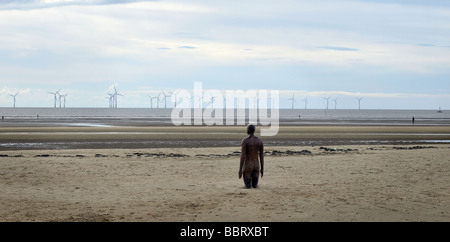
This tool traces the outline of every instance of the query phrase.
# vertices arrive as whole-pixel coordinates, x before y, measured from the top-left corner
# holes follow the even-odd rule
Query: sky
[[[307,97],[307,108],[326,108],[326,98],[337,99],[337,109],[358,109],[357,97],[362,97],[361,109],[450,109],[450,2],[442,0],[411,1],[357,0],[281,0],[277,1],[259,0],[229,0],[225,1],[195,0],[186,1],[180,0],[143,1],[123,0],[0,0],[0,107],[13,107],[13,94],[19,93],[16,97],[16,107],[53,107],[53,95],[48,93],[61,89],[60,94],[67,94],[65,107],[109,107],[107,93],[113,92],[115,86],[121,95],[118,101],[118,107],[150,107],[150,96],[158,95],[163,89],[167,92],[179,89],[193,90],[195,82],[201,82],[204,90],[280,90],[280,108],[291,108],[290,98],[294,95],[296,108],[304,108]]]

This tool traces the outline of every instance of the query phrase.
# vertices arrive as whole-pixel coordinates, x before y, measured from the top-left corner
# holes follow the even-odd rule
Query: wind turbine
[[[153,99],[156,99],[157,103],[156,101],[157,107],[158,109],[159,107],[159,103],[160,101],[159,96],[153,96],[155,97],[150,97],[151,99],[151,105],[153,109]]]
[[[106,93],[110,96],[105,98],[109,98],[109,108],[113,108],[113,106],[114,94],[108,93]]]
[[[149,97],[150,101],[151,108],[153,108],[152,96],[148,95],[147,96]]]
[[[64,95],[60,95],[60,99],[62,97],[64,100],[64,106],[63,106],[65,109],[66,105],[66,97],[69,95],[67,94],[62,94]]]
[[[253,109],[257,109],[258,106],[259,108],[259,97],[257,96],[252,97],[254,100],[254,105]]]
[[[59,89],[59,90],[53,93],[54,92],[48,92],[53,95],[54,95],[54,108],[56,108],[56,105],[57,99],[56,95],[59,95],[59,91],[62,89]]]
[[[258,97],[254,96],[252,97],[248,97],[249,101],[248,106],[249,110],[251,108],[250,105],[250,99],[253,99],[253,108],[251,109],[256,109],[256,98]]]
[[[199,104],[198,108],[202,108],[201,107],[203,103],[203,95],[201,96],[196,95],[194,96],[198,98],[198,106]]]
[[[307,97],[303,100],[305,103],[305,111],[307,108],[307,104],[308,102]]]
[[[59,108],[61,108],[61,94],[59,93],[57,93],[58,96]]]
[[[164,97],[163,99],[164,101],[164,108],[167,108],[167,97],[169,97],[171,96],[167,96],[165,92],[163,91],[161,91]],[[160,94],[161,96],[161,93]]]
[[[333,100],[331,101],[335,102],[335,111],[337,108],[337,102],[338,98],[337,97]]]
[[[295,95],[295,93],[294,93],[291,98],[287,99],[291,101],[292,109],[294,109],[294,102],[296,102],[294,97]]]
[[[177,96],[176,96],[179,91],[180,90],[177,90],[173,92],[169,92],[175,96],[175,102],[174,103],[176,109],[177,106]]]
[[[358,101],[359,105],[359,111],[360,109],[360,105],[361,101],[363,98],[364,97],[359,98],[355,97]]]
[[[125,96],[119,93],[118,92],[115,86],[114,85],[114,89],[115,93],[113,94],[114,96],[114,108],[117,108],[118,104],[117,106],[118,100],[118,96]]]
[[[216,97],[217,96],[213,96],[212,93],[213,92],[207,91],[205,96],[210,96],[209,101],[210,105],[211,103],[211,108],[214,108],[214,104]]]
[[[328,111],[329,103],[329,99],[332,97],[330,96],[327,98],[322,98],[326,100],[327,100],[327,104],[326,108]]]
[[[211,101],[212,108],[215,108],[213,107],[214,105],[215,99],[216,97],[215,96],[211,96],[210,103]]]
[[[16,95],[10,95],[8,96],[12,96],[14,100],[13,107],[14,109],[16,106],[16,97],[19,93],[14,94]]]

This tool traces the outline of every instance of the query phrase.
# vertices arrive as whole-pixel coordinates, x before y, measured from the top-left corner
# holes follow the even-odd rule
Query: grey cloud
[[[188,49],[195,49],[198,47],[190,46],[180,46],[177,48]]]
[[[326,49],[340,51],[359,51],[359,49],[353,48],[344,47],[330,46],[320,46],[322,47],[318,47],[316,48]]]

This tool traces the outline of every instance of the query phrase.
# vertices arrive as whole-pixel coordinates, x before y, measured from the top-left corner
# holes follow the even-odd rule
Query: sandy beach
[[[0,128],[0,141],[21,142],[83,141],[116,140],[125,143],[131,140],[145,140],[190,141],[191,146],[176,145],[172,148],[154,146],[150,147],[105,148],[100,146],[80,149],[14,149],[2,147],[0,151],[0,221],[231,221],[450,221],[450,173],[449,158],[450,144],[428,143],[419,142],[425,137],[434,136],[442,139],[449,131],[447,126],[431,127],[328,127],[286,127],[281,129],[278,137],[267,137],[265,173],[258,189],[244,189],[243,181],[238,179],[239,143],[244,136],[241,127],[228,127],[142,128],[124,127],[111,129],[54,127],[44,129],[14,127]],[[403,144],[378,143],[366,144],[337,143],[326,145],[302,145],[294,142],[309,138],[329,140],[372,140],[376,137],[417,140]],[[217,140],[238,142],[224,145]],[[215,147],[209,144],[222,144]]]

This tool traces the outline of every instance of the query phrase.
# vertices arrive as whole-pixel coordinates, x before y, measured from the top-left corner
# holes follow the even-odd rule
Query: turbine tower
[[[59,108],[61,108],[61,96],[63,96],[59,93],[57,93],[58,96]]]
[[[228,108],[226,104],[226,100],[228,99],[224,96],[223,97],[223,105],[224,109]]]
[[[307,109],[307,105],[308,101],[307,96],[306,97],[303,101],[305,102],[305,111]]]
[[[13,97],[14,101],[13,106],[14,109],[16,106],[16,97],[19,93],[14,94],[16,95],[8,95],[12,97]]]
[[[110,96],[105,98],[109,98],[109,108],[113,108],[113,106],[114,94],[108,93],[106,93]]]
[[[329,106],[329,99],[332,97],[330,96],[327,98],[322,98],[324,99],[328,102],[327,103],[326,109],[328,110]]]
[[[338,98],[337,97],[333,100],[331,101],[335,102],[335,111],[337,108],[337,102]]]
[[[165,92],[163,91],[161,91],[160,95],[163,94],[164,98],[163,97],[164,103],[164,108],[167,108],[167,97],[169,97],[171,96],[167,96]]]
[[[56,108],[57,98],[56,96],[59,95],[59,91],[62,89],[59,89],[59,90],[53,93],[54,92],[48,92],[53,95],[54,95],[54,108]]]
[[[203,97],[204,99],[203,95],[201,96],[196,95],[195,97],[198,97],[198,106],[199,104],[198,108],[200,109],[202,107],[203,101]]]
[[[361,101],[363,98],[364,97],[358,98],[356,96],[356,98],[358,101],[359,107],[359,111],[361,106],[361,104],[360,106]]]
[[[294,93],[291,98],[287,99],[291,101],[291,104],[293,110],[294,108],[294,102],[296,102],[294,97],[295,95],[295,93]]]
[[[60,95],[60,99],[61,99],[61,96],[64,100],[63,104],[64,102],[63,107],[64,109],[66,106],[66,97],[69,95],[67,94],[62,94],[64,95]]]
[[[211,95],[210,101],[211,105],[211,108],[215,108],[213,107],[215,100],[216,97]]]
[[[257,96],[253,96],[255,97],[251,97],[254,101],[253,105],[253,109],[258,109],[259,105],[259,97]]]
[[[175,99],[174,105],[176,109],[177,105],[177,96],[176,96],[179,91],[180,90],[177,90],[173,92],[169,92],[174,95]]]
[[[117,108],[118,107],[117,103],[118,105],[118,96],[125,96],[119,93],[118,92],[115,86],[114,85],[114,89],[115,93],[113,94],[114,96],[114,104],[113,102],[114,108]]]
[[[153,108],[152,96],[148,95],[147,96],[149,97],[150,101],[151,108]]]
[[[213,93],[211,91],[207,91],[205,95],[205,99],[208,100],[209,98],[209,103],[211,106],[211,108],[214,108],[214,103],[216,100],[216,96],[213,96]],[[208,102],[207,100],[206,102]]]
[[[151,106],[153,109],[153,99],[156,99],[157,108],[159,108],[159,103],[160,101],[159,96],[152,96],[150,97],[151,99]]]

